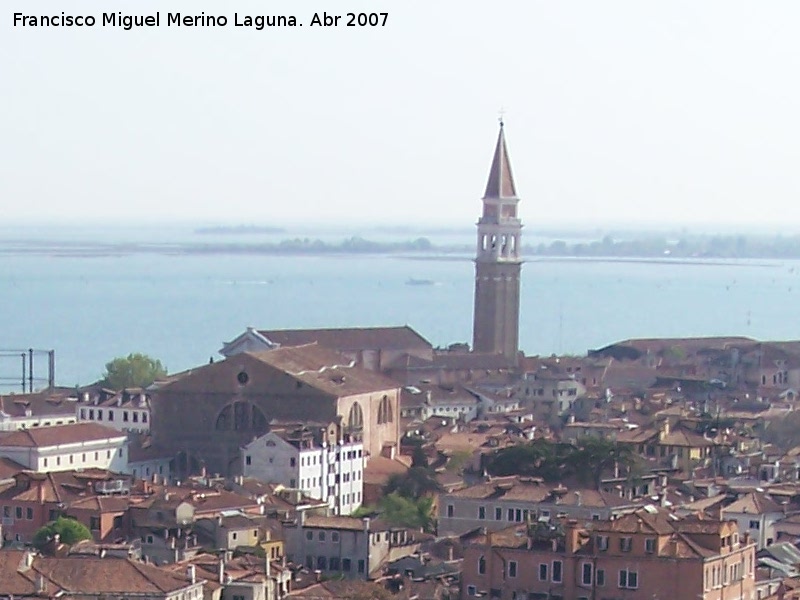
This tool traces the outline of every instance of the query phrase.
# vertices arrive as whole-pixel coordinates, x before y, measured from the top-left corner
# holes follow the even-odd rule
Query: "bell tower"
[[[516,358],[518,350],[520,282],[521,265],[520,250],[522,224],[517,214],[518,200],[509,160],[504,131],[504,124],[501,119],[498,137],[483,200],[483,212],[477,223],[478,239],[475,263],[476,268],[473,335],[473,351],[478,353],[501,354],[509,358]]]

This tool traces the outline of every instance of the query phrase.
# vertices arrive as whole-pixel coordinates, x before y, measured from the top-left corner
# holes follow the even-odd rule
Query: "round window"
[[[247,384],[249,380],[249,375],[245,372],[243,371],[238,373],[237,377],[237,381],[242,385],[246,385]]]

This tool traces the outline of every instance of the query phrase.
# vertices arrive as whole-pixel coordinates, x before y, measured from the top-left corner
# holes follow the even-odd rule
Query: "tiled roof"
[[[80,557],[66,557],[62,558],[38,558],[34,561],[33,569],[64,590],[86,594],[160,594],[177,591],[190,585],[186,579],[152,565],[142,563],[127,559]]]
[[[391,349],[431,349],[431,344],[410,326],[406,325],[393,327],[341,328],[286,330],[259,330],[258,333],[272,342],[285,346],[296,346],[316,343],[334,350]]]
[[[29,569],[25,569],[25,563],[26,551],[9,549],[0,551],[0,595],[11,596],[34,596],[36,591],[35,578],[35,573]]]
[[[769,513],[782,513],[784,508],[771,498],[762,492],[752,492],[743,496],[728,506],[723,509],[723,513],[746,513],[755,515]]]
[[[12,417],[25,417],[28,409],[33,417],[75,415],[76,399],[74,395],[74,390],[68,391],[62,390],[53,392],[41,392],[25,394],[13,394],[0,396],[0,411]]]
[[[76,423],[56,426],[31,428],[16,431],[0,437],[0,447],[27,447],[38,448],[103,440],[111,438],[124,438],[125,434],[115,429],[94,423]]]
[[[174,392],[187,393],[212,391],[219,393],[243,393],[242,385],[237,381],[237,373],[245,371],[249,379],[244,394],[274,394],[274,375],[276,370],[288,375],[297,381],[335,397],[340,397],[354,394],[392,390],[401,387],[398,383],[382,375],[354,365],[350,359],[334,351],[317,344],[309,344],[302,346],[288,346],[260,352],[238,354],[221,361],[203,366],[188,372],[159,388],[158,394]]]

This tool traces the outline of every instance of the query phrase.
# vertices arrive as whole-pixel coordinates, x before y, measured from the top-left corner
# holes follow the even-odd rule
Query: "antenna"
[[[504,127],[504,117],[506,113],[505,109],[502,105],[498,111],[498,120],[500,127]]]

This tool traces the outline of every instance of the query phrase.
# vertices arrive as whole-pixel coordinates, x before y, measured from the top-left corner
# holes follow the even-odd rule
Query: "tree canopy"
[[[594,437],[587,437],[577,440],[575,444],[556,443],[545,440],[537,440],[527,444],[513,446],[499,450],[487,457],[485,466],[492,475],[519,475],[540,477],[549,482],[559,481],[573,475],[583,482],[591,484],[599,490],[603,474],[614,466],[618,466],[626,470],[632,466],[634,458],[630,447],[612,441]]]
[[[92,535],[88,528],[77,520],[61,516],[56,520],[42,527],[35,532],[32,545],[41,550],[57,533],[60,537],[60,542],[65,544],[72,545],[83,540],[91,539]]]
[[[167,369],[159,360],[142,353],[132,353],[125,357],[118,357],[105,364],[106,370],[103,376],[102,385],[115,390],[137,387],[147,387],[155,381],[167,375]]]

